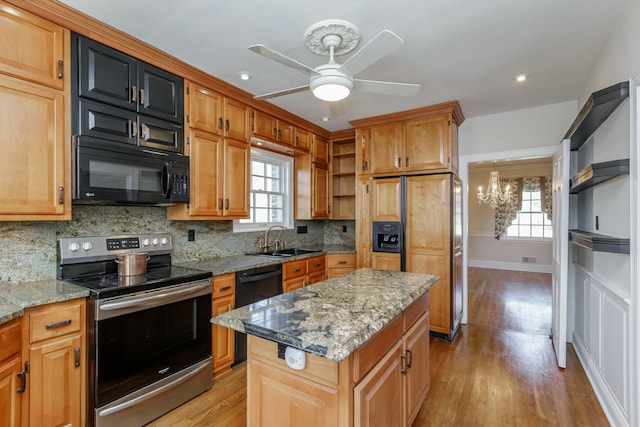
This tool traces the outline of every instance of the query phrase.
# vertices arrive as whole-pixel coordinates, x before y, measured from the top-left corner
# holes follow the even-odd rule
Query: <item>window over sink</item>
[[[235,220],[233,224],[234,232],[255,231],[262,231],[273,225],[281,225],[287,228],[293,228],[293,205],[294,201],[293,176],[293,158],[257,148],[251,148],[251,160],[250,219]]]

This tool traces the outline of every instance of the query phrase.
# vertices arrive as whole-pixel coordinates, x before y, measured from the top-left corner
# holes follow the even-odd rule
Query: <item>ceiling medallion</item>
[[[360,32],[356,26],[344,20],[332,19],[318,22],[309,27],[305,32],[304,36],[306,45],[312,52],[322,55],[330,55],[330,50],[326,42],[322,42],[325,36],[337,36],[341,38],[340,42],[334,45],[333,55],[341,55],[351,52],[358,44],[360,40]]]

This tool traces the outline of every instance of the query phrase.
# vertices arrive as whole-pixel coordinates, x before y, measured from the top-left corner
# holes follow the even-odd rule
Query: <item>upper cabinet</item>
[[[68,125],[69,95],[69,32],[39,17],[0,1],[0,95],[0,105],[9,106],[0,116],[0,126],[2,130],[0,168],[3,172],[0,181],[0,220],[32,221],[37,220],[71,220],[71,155],[65,141],[70,141],[70,133]]]
[[[185,121],[190,128],[205,131],[214,134],[231,138],[240,141],[249,142],[249,118],[250,110],[247,106],[235,100],[223,96],[201,85],[186,82],[187,105]]]
[[[265,139],[287,146],[293,146],[295,138],[295,127],[291,124],[281,120],[271,115],[258,110],[253,110],[252,115],[252,136]]]
[[[350,122],[356,129],[356,139],[357,169],[359,174],[378,176],[405,174],[449,172],[457,173],[458,163],[458,141],[457,128],[465,120],[457,101],[383,116],[379,116]]]
[[[332,133],[330,143],[330,173],[329,190],[330,194],[329,201],[331,219],[355,219],[356,215],[355,194],[356,194],[355,167],[355,142],[353,130]]]
[[[313,137],[313,133],[305,129],[300,128],[296,126],[295,132],[294,147],[301,150],[308,150],[310,149]]]

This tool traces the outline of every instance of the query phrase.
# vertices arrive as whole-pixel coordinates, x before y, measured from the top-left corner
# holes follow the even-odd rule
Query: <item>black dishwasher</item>
[[[236,286],[235,307],[238,308],[247,305],[278,295],[282,293],[282,269],[281,264],[264,266],[236,272]],[[246,334],[235,332],[235,341],[234,364],[235,365],[246,360],[247,344]]]

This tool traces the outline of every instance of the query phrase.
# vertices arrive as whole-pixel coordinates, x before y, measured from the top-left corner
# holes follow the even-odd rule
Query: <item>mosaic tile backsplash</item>
[[[137,233],[170,233],[174,241],[173,263],[177,264],[223,256],[237,255],[257,251],[264,232],[233,233],[232,221],[170,221],[165,218],[165,208],[159,207],[77,206],[73,207],[72,221],[56,222],[0,222],[0,282],[9,283],[56,278],[56,240],[60,237],[107,235]],[[301,247],[326,244],[355,246],[355,221],[295,221],[295,226],[307,226],[307,234],[296,234],[295,229],[279,232],[279,239],[285,241],[288,247]],[[186,235],[189,229],[195,230],[195,241],[189,242]],[[348,230],[343,232],[343,226]]]

